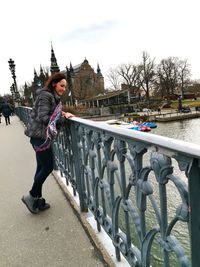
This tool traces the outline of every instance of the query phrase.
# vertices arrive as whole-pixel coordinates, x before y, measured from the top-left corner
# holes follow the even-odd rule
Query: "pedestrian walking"
[[[1,124],[2,111],[2,106],[0,102],[0,122]]]
[[[66,77],[63,73],[59,72],[49,77],[49,78],[44,87],[45,88],[38,90],[36,100],[32,109],[30,122],[26,130],[25,129],[25,134],[30,138],[30,142],[35,152],[37,165],[33,183],[31,189],[28,194],[23,196],[22,200],[31,213],[35,214],[46,209],[50,208],[50,206],[43,197],[42,190],[43,185],[46,179],[53,170],[53,153],[51,145],[51,140],[52,135],[56,136],[59,125],[61,125],[63,120],[67,119],[74,116],[74,115],[68,112],[63,112],[62,109],[60,98],[62,96],[66,89],[67,84]],[[56,128],[52,129],[54,125]],[[55,118],[57,121],[55,124]]]
[[[5,119],[6,126],[7,125],[11,124],[10,123],[10,116],[12,112],[12,109],[10,104],[5,100],[5,102],[4,100],[1,106],[1,111]]]

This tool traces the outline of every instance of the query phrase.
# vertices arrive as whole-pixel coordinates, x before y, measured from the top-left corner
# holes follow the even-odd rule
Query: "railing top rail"
[[[113,136],[118,137],[118,138],[123,136],[127,139],[134,140],[147,143],[155,147],[156,145],[163,148],[167,150],[170,150],[176,152],[174,153],[179,152],[187,156],[191,156],[193,157],[200,158],[200,145],[195,144],[188,142],[180,140],[167,137],[161,136],[154,134],[131,130],[114,126],[107,124],[104,122],[98,122],[87,119],[77,118],[78,117],[74,117],[70,119],[70,120],[74,121],[99,130],[102,131],[110,132]]]

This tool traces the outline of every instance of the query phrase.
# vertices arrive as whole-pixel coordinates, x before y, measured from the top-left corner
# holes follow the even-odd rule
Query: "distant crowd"
[[[13,115],[14,111],[14,109],[13,105],[11,105],[6,99],[4,100],[0,103],[0,123],[2,123],[2,114],[5,120],[6,125],[10,125],[11,121],[10,123],[10,116]]]

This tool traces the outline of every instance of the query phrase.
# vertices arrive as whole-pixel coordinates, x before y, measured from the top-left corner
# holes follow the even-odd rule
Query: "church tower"
[[[98,93],[103,93],[104,91],[104,78],[101,72],[101,70],[99,66],[99,62],[97,65],[97,89]]]
[[[57,59],[56,59],[52,44],[51,42],[51,63],[50,70],[51,74],[53,74],[60,71],[59,67],[57,63]]]

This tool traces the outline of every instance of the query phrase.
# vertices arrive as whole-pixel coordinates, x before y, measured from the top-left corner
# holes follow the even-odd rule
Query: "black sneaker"
[[[47,201],[43,198],[39,198],[38,201],[38,209],[41,211],[43,211],[50,208],[50,204],[45,202]]]
[[[38,199],[34,198],[29,194],[30,195],[23,196],[21,200],[22,200],[22,201],[26,206],[31,213],[36,214],[39,212],[38,207]]]

